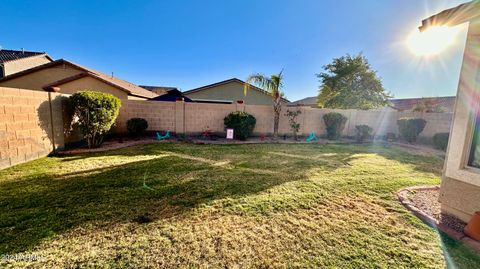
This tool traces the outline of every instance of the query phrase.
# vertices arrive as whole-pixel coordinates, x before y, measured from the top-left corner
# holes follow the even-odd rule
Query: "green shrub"
[[[345,124],[347,120],[347,118],[341,114],[336,112],[332,112],[325,114],[323,117],[324,122],[325,122],[327,134],[327,138],[331,140],[337,140],[340,136],[345,126]]]
[[[411,142],[415,142],[417,140],[418,136],[424,129],[426,125],[426,121],[424,119],[418,118],[402,118],[398,120],[397,119],[397,123],[399,130],[400,135],[407,141],[411,143]]]
[[[110,94],[100,92],[90,91],[79,91],[70,96],[69,103],[73,112],[73,118],[78,125],[84,137],[87,141],[89,149],[100,146],[103,141],[103,137],[110,129],[114,123],[118,115],[121,104],[120,100],[116,97]]]
[[[355,126],[356,130],[356,141],[359,143],[361,143],[370,138],[371,138],[373,130],[372,128],[367,125],[357,125]]]
[[[435,147],[436,148],[441,150],[446,151],[448,143],[449,137],[449,133],[436,133],[433,137],[433,143]]]
[[[146,131],[148,127],[148,123],[145,119],[141,118],[132,118],[127,121],[127,130],[130,136],[134,137],[138,137],[145,134],[145,130]]]
[[[245,140],[251,135],[256,124],[256,120],[255,117],[245,112],[237,111],[231,113],[224,118],[224,124],[226,128],[230,128],[234,129],[234,137],[241,140]]]

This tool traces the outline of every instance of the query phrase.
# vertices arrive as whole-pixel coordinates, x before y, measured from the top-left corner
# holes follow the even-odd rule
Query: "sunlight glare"
[[[445,26],[439,26],[435,27],[432,27],[425,31],[426,32],[421,32],[416,28],[409,36],[407,40],[407,44],[409,48],[415,55],[420,56],[432,56],[440,53],[446,49],[454,43],[456,39],[458,32],[458,28],[454,28]]]

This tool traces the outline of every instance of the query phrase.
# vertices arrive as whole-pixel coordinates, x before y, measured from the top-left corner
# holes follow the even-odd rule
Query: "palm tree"
[[[250,75],[246,80],[244,87],[244,95],[246,95],[248,90],[251,86],[253,84],[261,88],[267,92],[271,95],[273,101],[274,117],[274,132],[273,134],[274,138],[278,138],[278,131],[280,114],[281,110],[282,100],[283,94],[281,90],[283,86],[283,69],[280,73],[272,75],[268,77],[258,73]]]

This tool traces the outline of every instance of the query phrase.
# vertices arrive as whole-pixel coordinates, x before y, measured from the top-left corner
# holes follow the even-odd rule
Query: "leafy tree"
[[[75,93],[69,98],[73,113],[73,119],[76,120],[79,127],[87,141],[89,148],[99,147],[103,141],[103,137],[110,129],[114,123],[118,115],[121,104],[120,100],[116,97],[110,94],[93,91],[81,91]]]
[[[296,119],[301,113],[301,110],[292,111],[288,110],[287,111],[285,115],[286,116],[289,118],[289,123],[291,128],[293,132],[294,138],[296,140],[298,140],[298,138],[297,134],[300,128],[300,123],[297,122]]]
[[[355,109],[371,109],[381,107],[386,105],[391,97],[389,93],[383,88],[381,81],[374,70],[372,70],[366,58],[361,54],[354,56],[348,54],[339,58],[334,58],[331,63],[323,67],[325,71],[317,75],[321,84],[319,94],[317,98],[318,106],[326,108]]]
[[[244,94],[246,95],[248,90],[251,86],[251,83],[261,88],[267,92],[271,95],[273,101],[274,117],[274,130],[273,137],[276,138],[278,137],[278,133],[279,121],[282,103],[283,94],[281,90],[283,86],[283,69],[280,73],[272,75],[269,78],[261,74],[253,74],[248,77],[244,86]]]
[[[441,113],[445,112],[445,109],[439,104],[432,101],[425,100],[425,101],[418,102],[412,109],[412,111],[417,112],[437,113]]]

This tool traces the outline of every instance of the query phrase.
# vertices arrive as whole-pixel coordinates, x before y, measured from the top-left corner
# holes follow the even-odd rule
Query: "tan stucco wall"
[[[248,91],[246,97],[244,94],[244,88],[243,84],[234,81],[229,83],[216,86],[211,88],[188,94],[186,96],[193,99],[222,100],[226,100],[235,102],[237,100],[244,100],[245,104],[252,105],[272,105],[272,98],[256,90],[252,89]]]
[[[84,90],[89,90],[102,92],[111,94],[121,99],[128,99],[128,94],[124,91],[91,77],[84,77],[79,79],[63,84],[59,86],[60,90],[60,93],[68,94],[72,94],[79,91]]]
[[[454,115],[450,135],[442,179],[440,202],[442,203],[442,211],[453,214],[465,221],[467,221],[474,212],[480,210],[480,174],[479,170],[468,167],[468,159],[472,138],[475,114],[479,108],[478,93],[480,90],[478,79],[478,75],[480,71],[480,52],[478,49],[480,46],[480,20],[469,22],[469,27],[458,89]]]
[[[44,86],[65,78],[82,73],[82,71],[67,65],[63,66],[57,66],[41,70],[2,82],[0,82],[0,86],[7,87],[28,89],[42,91]],[[109,93],[114,95],[121,99],[142,100],[146,100],[146,98],[133,96],[129,96],[126,92],[99,80],[89,77],[85,77],[60,85],[60,93],[71,94],[78,91],[87,89]]]
[[[5,76],[19,72],[28,69],[41,65],[51,62],[51,60],[44,55],[40,55],[38,56],[30,57],[17,60],[4,63],[4,68]]]
[[[29,89],[34,90],[43,91],[43,86],[47,85],[54,82],[77,74],[82,73],[82,71],[73,68],[69,66],[65,65],[66,66],[58,66],[40,70],[35,72],[11,79],[0,83],[0,87],[7,87]]]
[[[148,98],[141,97],[129,95],[128,98],[128,100],[148,100]]]
[[[442,182],[440,196],[440,200],[442,203],[442,207],[443,211],[451,214],[455,215],[464,221],[468,222],[470,218],[476,211],[480,210],[480,187],[447,177],[443,177]]]

